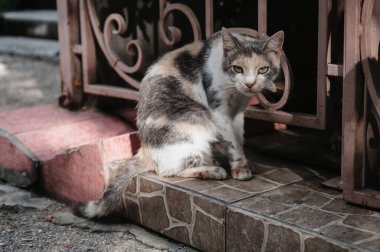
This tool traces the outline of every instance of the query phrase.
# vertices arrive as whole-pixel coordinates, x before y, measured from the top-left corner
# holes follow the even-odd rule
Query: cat
[[[220,157],[228,158],[232,179],[247,180],[253,176],[243,150],[244,136],[243,138],[244,112],[251,97],[265,90],[276,91],[274,81],[281,72],[280,61],[285,33],[281,31],[266,39],[230,32],[225,27],[222,30],[204,41],[195,42],[166,54],[150,67],[141,83],[137,108],[137,125],[141,140],[141,147],[136,155],[129,159],[110,163],[107,168],[110,172],[109,181],[101,198],[94,201],[77,203],[73,208],[75,214],[89,218],[99,218],[110,214],[121,208],[123,194],[134,176],[152,170],[161,176],[178,176],[190,178],[212,179],[219,180],[228,178],[226,170],[220,166]]]

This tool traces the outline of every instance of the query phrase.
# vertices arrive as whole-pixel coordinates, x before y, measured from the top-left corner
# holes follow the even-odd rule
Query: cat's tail
[[[130,184],[133,178],[139,174],[144,172],[149,171],[149,168],[143,164],[140,158],[137,155],[129,159],[112,162],[108,164],[106,168],[110,171],[110,177],[109,182],[105,189],[101,198],[97,200],[93,201],[84,202],[80,202],[76,204],[72,207],[73,213],[79,216],[90,218],[98,218],[106,216],[116,211],[117,210],[121,209],[123,202],[123,195],[126,190]]]

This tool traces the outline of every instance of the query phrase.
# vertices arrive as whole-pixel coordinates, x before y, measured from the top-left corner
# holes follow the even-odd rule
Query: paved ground
[[[0,111],[5,110],[33,105],[44,103],[57,101],[60,91],[60,85],[59,68],[57,60],[46,60],[24,57],[26,56],[12,56],[3,54],[2,56],[0,53]]]
[[[37,196],[28,191],[18,189],[10,186],[0,181],[0,251],[129,251],[191,251],[191,248],[175,243],[135,225],[119,220],[113,224],[97,223],[78,218],[72,215],[68,207],[49,199]],[[0,111],[56,101],[60,93],[59,68],[58,62],[51,49],[46,50],[41,46],[41,51],[37,51],[27,43],[23,45],[15,44],[7,49],[10,40],[0,36]],[[26,57],[30,54],[34,57]]]
[[[122,220],[111,220],[100,222],[94,222],[79,218],[71,214],[70,209],[66,206],[49,199],[37,196],[28,191],[22,190],[0,182],[0,251],[116,251],[126,251],[130,252],[137,251],[192,251],[191,249],[180,244],[174,243],[155,234],[153,234],[140,227],[126,222]]]

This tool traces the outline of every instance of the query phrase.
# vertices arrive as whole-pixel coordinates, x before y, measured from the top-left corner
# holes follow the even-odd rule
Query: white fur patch
[[[157,164],[157,173],[162,176],[171,176],[176,175],[184,169],[183,164],[184,160],[189,157],[194,155],[205,156],[205,158],[211,154],[211,149],[210,142],[216,141],[216,130],[209,128],[202,127],[194,125],[184,124],[175,125],[176,129],[186,133],[186,135],[190,136],[191,142],[180,143],[169,145],[163,147],[157,148],[149,148],[149,152],[152,158]]]

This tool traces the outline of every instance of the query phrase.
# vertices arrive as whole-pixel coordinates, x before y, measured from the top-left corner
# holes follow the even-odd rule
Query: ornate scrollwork
[[[373,0],[366,0],[363,5],[362,18],[363,34],[361,37],[361,53],[363,70],[365,77],[368,90],[372,101],[376,111],[380,116],[380,65],[379,60],[380,48],[380,34],[378,31],[380,27],[380,2]]]
[[[366,158],[367,166],[369,174],[371,174],[371,178],[376,178],[376,184],[378,184],[378,180],[377,180],[380,175],[379,167],[380,163],[380,156],[379,158],[380,150],[380,118],[375,110],[372,105],[368,112],[368,120],[366,130]]]
[[[167,0],[160,0],[160,15],[159,28],[160,36],[165,44],[169,46],[173,46],[181,40],[182,34],[181,30],[177,26],[168,26],[168,20],[170,12],[178,11],[184,14],[188,19],[191,25],[193,34],[194,41],[201,40],[202,36],[200,25],[198,20],[196,16],[192,10],[186,5],[177,3],[173,4],[167,3]]]
[[[132,66],[128,66],[124,63],[119,58],[113,51],[110,45],[111,39],[113,35],[123,35],[127,29],[127,25],[125,21],[124,17],[119,14],[110,14],[106,19],[104,26],[104,30],[103,37],[105,44],[105,49],[111,60],[110,64],[114,67],[117,66],[123,71],[127,73],[134,73],[138,71],[141,67],[143,63],[143,45],[141,41],[137,40],[132,40],[127,43],[126,48],[127,53],[133,56],[137,51],[137,56],[136,63]]]
[[[376,114],[376,113],[373,109],[369,112],[368,121],[367,134],[367,138],[368,148],[373,149],[378,149],[380,146],[380,130],[379,126],[380,126],[379,122],[380,122],[379,118]]]
[[[366,137],[366,155],[367,167],[371,178],[374,178],[373,181],[378,187],[378,179],[380,175],[379,169],[380,161],[379,155],[380,153],[380,72],[380,65],[379,61],[380,57],[380,35],[378,31],[380,27],[380,5],[379,1],[373,0],[365,0],[363,5],[362,16],[362,21],[363,33],[361,37],[361,51],[362,65],[365,78],[365,82],[368,93],[368,108],[366,111],[367,118]]]
[[[110,65],[118,74],[122,78],[130,85],[135,88],[139,89],[140,82],[129,75],[139,72],[145,64],[146,50],[143,40],[133,39],[126,43],[126,53],[134,59],[132,66],[126,63],[112,48],[112,39],[116,36],[123,37],[128,31],[128,22],[123,15],[115,13],[108,15],[105,19],[103,27],[100,22],[96,11],[94,2],[90,0],[85,0],[87,10],[93,34],[102,52]],[[202,40],[202,34],[201,27],[196,15],[187,5],[178,3],[170,3],[166,0],[159,0],[159,22],[158,22],[159,36],[165,45],[172,46],[176,44],[181,40],[182,32],[178,27],[170,24],[170,17],[173,12],[178,12],[184,15],[190,23],[192,29],[193,41]],[[283,94],[275,102],[269,101],[265,95],[261,94],[258,97],[258,101],[264,108],[272,110],[277,110],[283,107],[286,103],[288,99],[292,84],[290,68],[285,53],[281,59],[281,64],[284,74],[285,80],[282,87]],[[261,36],[268,37],[265,35],[260,35],[254,30],[246,28],[232,28],[231,30],[244,33],[254,37]],[[206,16],[211,16],[207,19],[212,20],[212,8],[211,1],[205,1],[206,5]],[[208,28],[209,32],[213,30],[205,24]]]
[[[126,48],[127,53],[130,55],[136,56],[135,65],[129,66],[112,50],[111,44],[112,36],[120,36],[126,33],[128,25],[125,19],[122,15],[114,13],[110,15],[106,18],[103,29],[103,33],[100,29],[101,26],[95,10],[95,6],[91,0],[86,0],[87,8],[91,25],[98,44],[107,60],[119,75],[122,78],[129,84],[138,90],[140,82],[136,80],[127,74],[135,73],[140,70],[144,63],[144,43],[138,40],[132,40],[127,43]]]

